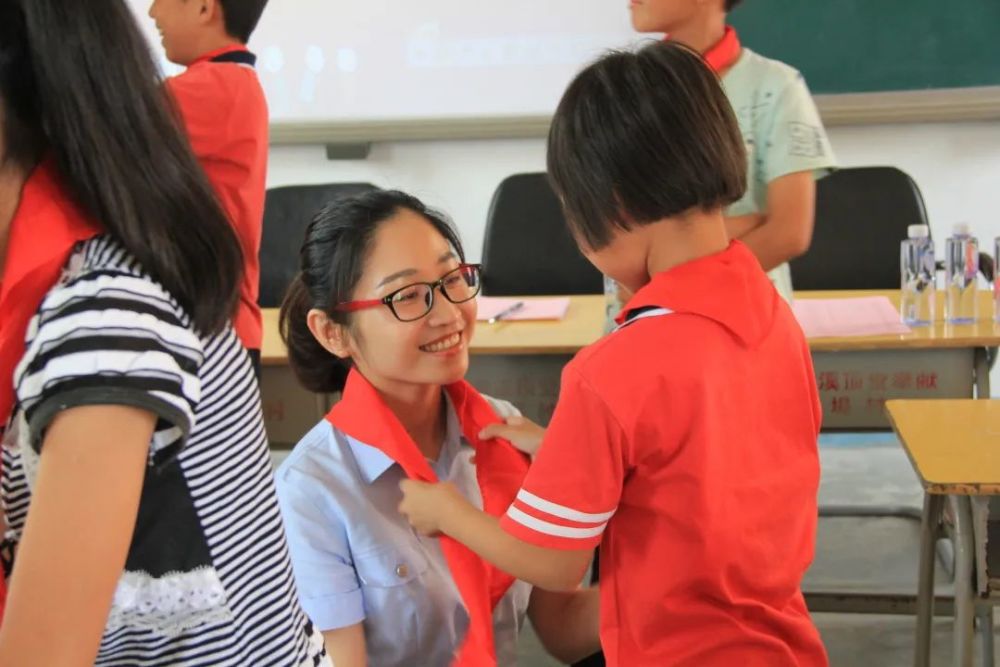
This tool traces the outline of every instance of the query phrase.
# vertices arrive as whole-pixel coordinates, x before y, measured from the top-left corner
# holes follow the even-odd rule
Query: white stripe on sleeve
[[[602,513],[585,513],[541,498],[521,488],[515,498],[528,506],[558,518],[581,523],[597,523],[606,522],[614,515],[615,510]]]
[[[601,524],[593,528],[579,528],[563,526],[545,521],[525,513],[512,505],[507,512],[507,516],[514,521],[537,532],[558,537],[577,539],[586,539],[601,535],[604,531],[606,523]]]

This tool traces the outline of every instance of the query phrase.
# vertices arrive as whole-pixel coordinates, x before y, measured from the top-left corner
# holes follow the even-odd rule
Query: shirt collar
[[[204,53],[193,61],[188,67],[199,64],[212,61],[222,56],[226,56],[230,54],[240,57],[249,57],[255,61],[256,57],[243,45],[229,45]]]
[[[676,313],[696,314],[718,322],[746,345],[753,346],[771,330],[776,306],[780,298],[752,252],[741,241],[732,241],[726,250],[694,260],[657,274],[630,299],[617,318],[619,323],[624,322],[631,311],[653,307],[667,308]]]
[[[726,25],[723,37],[703,54],[704,59],[711,69],[717,73],[727,70],[739,60],[741,53],[741,45],[736,31],[732,26]]]
[[[367,484],[372,484],[393,466],[398,465],[392,458],[376,447],[362,442],[344,433],[361,474]],[[446,408],[445,434],[438,460],[449,465],[460,447],[467,444],[464,440],[453,403],[447,393],[443,392]],[[433,468],[436,464],[431,462]]]

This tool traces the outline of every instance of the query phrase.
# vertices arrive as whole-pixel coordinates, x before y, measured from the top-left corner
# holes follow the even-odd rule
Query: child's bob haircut
[[[609,244],[615,228],[624,230],[678,215],[691,209],[712,210],[735,202],[743,195],[746,185],[746,158],[743,140],[733,110],[716,76],[697,53],[677,42],[656,42],[633,52],[617,51],[608,53],[582,71],[568,87],[555,113],[548,139],[548,172],[553,186],[561,201],[571,231],[581,245],[597,251]]]

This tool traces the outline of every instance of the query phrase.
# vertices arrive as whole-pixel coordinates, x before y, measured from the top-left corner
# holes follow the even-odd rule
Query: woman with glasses
[[[518,413],[511,405],[482,396],[465,381],[480,285],[480,266],[466,263],[458,235],[443,217],[402,192],[377,190],[329,204],[311,222],[301,253],[301,268],[282,305],[281,328],[293,368],[304,387],[319,393],[344,392],[328,416],[299,442],[276,475],[301,603],[323,635],[337,667],[380,666],[516,665],[516,643],[526,610],[547,650],[568,663],[598,649],[596,591],[553,593],[535,590],[489,565],[454,540],[418,536],[398,512],[401,480],[449,481],[489,514],[500,515],[511,504],[527,468],[527,460],[506,441],[478,437],[482,429]]]

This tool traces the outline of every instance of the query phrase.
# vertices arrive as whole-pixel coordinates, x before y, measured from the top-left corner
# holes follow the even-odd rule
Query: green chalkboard
[[[731,13],[730,21],[737,28],[744,45],[762,54],[790,64],[802,71],[813,93],[850,93],[972,87],[1000,85],[1000,0],[746,0]]]

